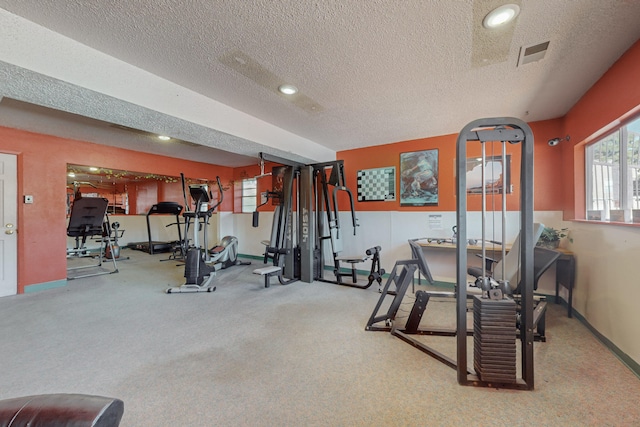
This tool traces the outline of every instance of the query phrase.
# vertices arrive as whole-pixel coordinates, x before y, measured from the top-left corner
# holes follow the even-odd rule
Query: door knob
[[[8,229],[6,231],[5,229],[5,234],[11,235],[9,234],[14,234],[14,230],[13,229],[14,225],[12,223],[8,223],[4,226]]]
[[[8,229],[10,230],[5,230],[5,234],[12,235],[10,234],[14,234],[14,230],[12,229]]]

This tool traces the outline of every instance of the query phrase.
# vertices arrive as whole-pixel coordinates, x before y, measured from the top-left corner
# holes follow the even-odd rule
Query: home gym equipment
[[[277,205],[273,213],[273,222],[271,228],[271,236],[270,240],[265,242],[264,261],[265,265],[270,259],[274,265],[254,269],[252,274],[257,274],[264,277],[264,287],[269,288],[271,277],[277,277],[281,285],[288,285],[300,280],[300,269],[299,258],[290,256],[294,253],[300,253],[299,248],[294,248],[294,236],[291,230],[291,219],[292,215],[285,215],[285,206],[281,204]],[[254,215],[254,223],[257,224],[257,215]]]
[[[480,288],[485,292],[492,292],[499,288],[502,293],[510,296],[517,304],[518,312],[515,325],[519,326],[521,318],[519,312],[520,292],[520,282],[518,276],[520,270],[519,261],[519,235],[514,242],[512,250],[507,253],[505,257],[497,261],[487,257],[485,268],[473,266],[468,268],[468,273],[476,278],[474,285]],[[538,282],[541,277],[555,262],[560,256],[559,252],[539,246],[533,247],[534,255],[534,277],[533,290],[537,290]],[[546,299],[542,296],[534,295],[534,301],[533,320],[534,340],[546,342],[545,327]],[[534,241],[538,239],[544,228],[544,224],[534,223]],[[504,284],[509,284],[505,288]]]
[[[265,264],[268,259],[274,260],[272,266],[256,269],[253,273],[265,276],[265,286],[269,287],[269,278],[277,276],[281,284],[288,284],[298,280],[310,283],[316,280],[353,287],[368,288],[374,281],[381,282],[384,271],[380,266],[379,255],[381,250],[379,246],[368,249],[364,255],[347,256],[341,255],[344,235],[339,209],[339,193],[345,194],[348,198],[354,236],[358,226],[352,193],[346,186],[343,161],[334,161],[307,165],[261,153],[261,160],[268,160],[281,165],[282,188],[277,197],[280,203],[274,213],[271,238],[265,248]],[[345,276],[356,277],[355,265],[368,259],[372,261],[368,284],[346,283],[341,280]],[[326,255],[331,255],[335,280],[324,277],[325,258]],[[342,273],[341,261],[352,265],[348,273]],[[254,214],[254,224],[257,219]]]
[[[396,261],[392,270],[383,289],[376,305],[365,327],[365,331],[391,331],[393,322],[408,288],[413,279],[415,272],[418,268],[418,262],[415,258],[408,260],[400,260]],[[379,314],[381,308],[385,302],[388,295],[393,295],[392,300],[388,307],[386,313]],[[395,290],[391,291],[391,286],[395,286]],[[384,325],[379,324],[384,321]]]
[[[152,205],[146,215],[146,220],[148,237],[148,241],[144,242],[132,242],[127,245],[129,248],[146,252],[150,254],[171,252],[177,249],[180,251],[182,257],[184,257],[184,242],[180,227],[180,215],[184,207],[175,202],[169,201],[164,201],[156,204]],[[155,215],[174,215],[176,219],[175,223],[168,224],[167,227],[176,225],[178,233],[178,241],[159,241],[153,240],[152,236],[151,217]]]
[[[377,315],[388,290],[386,286],[365,330],[384,330],[399,338],[456,370],[459,384],[485,387],[530,390],[534,388],[534,366],[533,355],[535,322],[544,321],[542,304],[536,304],[533,293],[537,279],[553,261],[551,256],[539,253],[537,263],[534,256],[536,239],[533,217],[533,134],[527,123],[515,118],[489,118],[474,121],[465,126],[458,136],[456,155],[456,222],[455,239],[457,260],[455,291],[446,295],[430,291],[418,291],[404,328],[394,323],[402,298],[408,287],[408,282],[402,281],[386,314]],[[466,171],[467,147],[469,143],[478,144],[485,166],[487,145],[500,144],[503,164],[505,164],[507,144],[520,144],[520,235],[508,253],[515,261],[516,268],[507,268],[506,247],[502,244],[502,272],[489,275],[485,246],[488,241],[485,237],[487,197],[487,185],[482,185],[482,259],[478,281],[482,295],[472,295],[473,328],[468,328],[469,299],[467,285],[467,200]],[[419,324],[430,298],[436,296],[456,297],[456,330],[419,329]],[[456,340],[456,355],[453,359],[411,336],[420,334],[454,336]],[[500,197],[502,236],[506,235],[506,191],[494,192],[493,202]],[[414,242],[410,241],[415,262],[426,265],[422,251]],[[473,369],[469,368],[468,354],[473,354]],[[469,336],[473,336],[473,350],[468,350]],[[486,182],[483,166],[482,183]],[[513,292],[520,292],[514,299]]]
[[[241,265],[250,265],[252,262],[238,260],[238,239],[234,236],[226,236],[221,239],[219,244],[214,246],[208,251],[209,255],[209,260],[207,262],[214,263],[216,270],[229,268],[229,267]]]
[[[114,248],[105,223],[108,224],[108,219],[106,215],[108,204],[107,198],[89,197],[81,197],[75,199],[73,203],[67,229],[67,236],[76,238],[76,247],[72,249],[67,249],[67,258],[74,257],[94,257],[85,245],[88,237],[100,236],[100,247],[99,254],[94,256],[98,260],[98,264],[76,266],[67,268],[68,271],[93,268],[99,270],[87,274],[68,276],[68,280],[79,278],[97,276],[97,275],[118,273],[118,269],[115,257],[111,259],[113,266],[113,270],[101,270],[106,248],[112,253],[114,253]]]
[[[187,279],[184,284],[178,287],[167,288],[166,293],[195,292],[214,292],[217,287],[209,286],[215,275],[215,267],[206,264],[207,250],[201,246],[199,241],[200,227],[204,228],[203,233],[206,237],[206,229],[208,222],[208,217],[217,205],[213,207],[210,212],[208,208],[208,203],[211,199],[207,186],[203,184],[190,184],[189,189],[190,195],[196,203],[196,210],[193,212],[185,212],[185,239],[188,234],[189,226],[192,221],[194,225],[194,246],[188,248],[186,256],[184,277]]]
[[[385,270],[381,268],[380,259],[381,246],[376,246],[366,250],[364,256],[335,256],[334,259],[338,264],[335,269],[334,272],[338,284],[363,289],[369,288],[374,281],[378,282],[380,287]],[[358,284],[356,265],[364,262],[371,259],[371,265],[367,283],[362,285]],[[343,272],[340,268],[339,263],[343,263],[342,262],[351,264],[351,269],[347,272]],[[351,283],[342,282],[342,277],[351,277],[352,281]]]
[[[456,367],[459,384],[466,385],[508,388],[530,390],[534,388],[534,362],[533,358],[534,328],[533,322],[534,316],[534,258],[533,249],[535,245],[533,213],[533,160],[534,138],[530,127],[524,122],[515,118],[489,118],[474,121],[465,126],[460,133],[457,140],[456,160],[457,172],[457,195],[456,202],[458,241],[456,249],[457,255],[456,279],[457,283],[457,354]],[[467,364],[467,287],[467,254],[466,245],[459,243],[466,241],[467,231],[466,163],[468,142],[479,142],[481,147],[483,167],[486,163],[486,151],[487,143],[500,142],[503,165],[506,164],[506,144],[521,144],[520,165],[520,242],[519,252],[521,303],[520,313],[521,321],[519,332],[521,360],[520,371],[523,377],[497,381],[491,377],[487,377],[485,373],[492,370],[502,372],[508,369],[504,366],[495,366],[474,348],[476,360],[474,373],[468,371]],[[478,339],[489,330],[488,323],[490,319],[483,317],[486,311],[474,312],[474,322],[479,325],[474,332],[474,339]],[[483,257],[485,257],[485,223],[487,192],[486,186],[482,184],[482,225]],[[506,235],[506,191],[501,191],[502,236]],[[504,295],[500,298],[497,292],[489,292],[489,299],[501,300],[511,298]],[[509,336],[509,345],[517,339],[516,328],[512,328],[513,334]],[[482,182],[486,181],[482,167]]]
[[[121,259],[121,248],[118,243],[118,239],[122,237],[125,230],[120,229],[120,225],[119,222],[114,222],[111,224],[109,224],[108,217],[107,215],[107,221],[105,222],[106,230],[110,237],[113,236],[113,242],[111,246],[107,246],[105,253],[105,259],[112,259],[112,257],[116,259]],[[113,252],[111,251],[111,247],[113,247]]]
[[[458,384],[530,390],[534,388],[534,362],[533,358],[534,336],[534,247],[536,242],[534,238],[533,203],[533,157],[534,141],[531,129],[525,122],[516,118],[486,118],[473,121],[465,126],[458,136],[456,154],[456,213],[457,237],[456,252],[457,256],[456,273],[456,340],[457,346],[456,359],[449,362],[457,371]],[[482,296],[474,296],[474,300],[483,299],[478,303],[482,308],[474,312],[474,370],[468,369],[467,288],[467,177],[466,172],[467,147],[469,143],[480,145],[482,160],[482,183],[486,182],[485,170],[487,146],[499,143],[502,161],[506,165],[506,145],[520,144],[520,236],[519,247],[511,249],[518,255],[518,274],[521,296],[519,314],[521,319],[518,331],[515,326],[515,304],[508,301],[513,299],[502,291],[510,287],[506,274],[502,274],[497,286],[489,286]],[[499,334],[501,341],[499,347],[487,348],[482,343],[484,337],[490,335],[492,321],[498,327],[506,326],[509,331]],[[486,267],[485,239],[487,195],[486,185],[482,185],[482,268]],[[502,236],[506,235],[507,191],[500,191],[493,199],[500,198]],[[514,359],[511,352],[518,338],[520,342],[520,367],[513,366]],[[502,312],[505,317],[497,319],[488,314]],[[509,365],[492,363],[509,359]],[[522,373],[520,378],[510,375],[514,371]],[[499,301],[494,304],[484,300]],[[503,259],[506,254],[503,245]]]
[[[187,238],[191,224],[193,224],[193,245],[187,249],[184,276],[186,280],[182,286],[168,288],[165,293],[202,292],[212,292],[216,290],[216,286],[210,286],[219,267],[210,263],[210,255],[207,249],[207,229],[210,217],[215,210],[223,201],[223,191],[219,176],[216,177],[219,193],[219,201],[209,209],[209,203],[212,197],[207,184],[189,184],[189,193],[195,204],[195,210],[183,213],[185,220],[185,239]],[[221,250],[220,254],[226,253],[230,263],[231,256],[229,251],[233,245]],[[200,235],[201,231],[203,235],[203,245],[200,244]]]

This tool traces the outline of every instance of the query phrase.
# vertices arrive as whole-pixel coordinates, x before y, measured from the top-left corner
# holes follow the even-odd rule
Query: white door
[[[15,155],[4,154],[0,153],[0,224],[2,227],[0,230],[0,296],[15,295],[17,292],[17,159]]]

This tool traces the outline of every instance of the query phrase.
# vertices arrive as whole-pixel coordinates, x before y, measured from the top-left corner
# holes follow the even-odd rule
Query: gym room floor
[[[1,398],[44,393],[86,393],[121,398],[126,406],[121,426],[446,426],[520,426],[534,423],[541,426],[640,426],[640,380],[575,318],[566,318],[566,307],[550,304],[547,314],[547,343],[535,342],[535,391],[524,391],[458,386],[454,370],[385,332],[367,332],[363,329],[378,299],[378,286],[363,290],[317,282],[310,284],[298,282],[282,287],[275,279],[269,289],[252,270],[263,265],[261,261],[220,271],[214,282],[218,289],[212,293],[165,295],[165,288],[183,283],[183,269],[174,262],[160,262],[167,254],[152,255],[123,248],[118,273],[73,280],[64,287],[0,299],[0,340],[3,344]],[[430,302],[424,321],[450,322],[455,305],[444,300]],[[454,338],[439,338],[444,352],[455,352]],[[410,294],[400,310],[406,314],[411,307]]]

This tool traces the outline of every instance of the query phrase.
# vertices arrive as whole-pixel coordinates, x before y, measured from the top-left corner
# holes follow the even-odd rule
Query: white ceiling
[[[153,0],[95,0],[73,1],[47,0],[0,0],[0,36],[14,43],[0,47],[0,75],[5,77],[0,105],[0,125],[33,128],[39,120],[21,119],[12,113],[33,104],[50,109],[73,113],[68,122],[80,116],[152,132],[168,133],[184,141],[218,149],[210,163],[234,165],[254,161],[260,150],[284,157],[324,161],[336,151],[458,132],[476,118],[513,116],[529,122],[563,116],[597,80],[640,36],[640,0],[509,0],[522,8],[514,25],[491,33],[480,25],[487,12],[507,0]],[[543,60],[517,66],[521,47],[548,41],[550,46]],[[296,84],[301,93],[291,101],[275,90],[280,83]],[[187,158],[190,152],[183,146],[162,153]],[[117,145],[103,136],[80,135],[85,139]],[[230,152],[242,154],[222,161],[222,154]],[[68,123],[60,127],[72,132]]]

